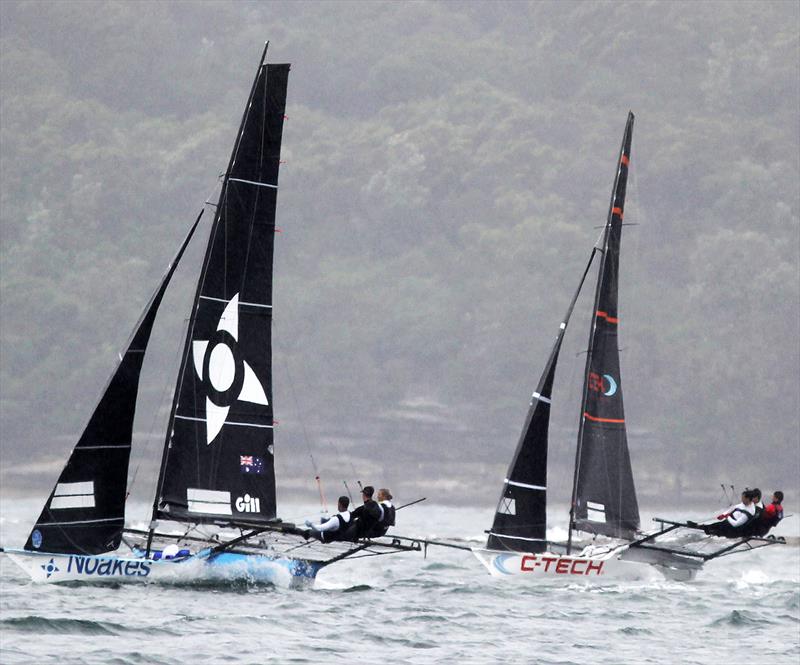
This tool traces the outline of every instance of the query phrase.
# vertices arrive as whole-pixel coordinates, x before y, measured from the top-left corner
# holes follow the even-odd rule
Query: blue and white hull
[[[112,553],[100,555],[56,554],[5,549],[5,553],[37,583],[83,582],[88,583],[153,583],[172,584],[217,583],[223,584],[239,582],[250,584],[270,584],[285,588],[293,588],[312,584],[318,571],[324,566],[322,562],[256,553],[221,552],[215,554],[209,549],[182,558],[154,560],[134,555],[122,556]]]

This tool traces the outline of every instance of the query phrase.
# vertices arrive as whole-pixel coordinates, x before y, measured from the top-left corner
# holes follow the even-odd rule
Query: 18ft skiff
[[[265,64],[265,46],[214,209],[215,215],[192,308],[166,433],[150,528],[142,531],[125,528],[128,471],[140,373],[158,308],[173,274],[201,218],[201,211],[144,311],[92,415],[22,549],[4,551],[36,581],[184,582],[239,579],[290,585],[311,581],[322,567],[345,558],[420,549],[417,542],[402,544],[389,539],[323,546],[300,529],[277,518],[273,439],[272,360],[271,338],[273,259],[278,179],[289,64]]]
[[[629,112],[620,150],[606,223],[599,243],[594,247],[566,313],[532,399],[522,432],[507,473],[494,519],[485,547],[472,550],[493,576],[516,575],[574,581],[608,578],[643,579],[659,573],[671,579],[691,579],[706,561],[733,553],[776,543],[774,539],[744,538],[708,549],[692,535],[684,545],[664,541],[664,537],[687,524],[660,520],[661,528],[649,533],[640,532],[640,517],[627,439],[618,343],[619,318],[618,311],[619,258],[634,121],[634,115]],[[566,544],[547,540],[547,474],[550,410],[557,364],[567,326],[594,259],[599,261],[586,358]],[[575,533],[589,534],[593,540],[576,548]]]

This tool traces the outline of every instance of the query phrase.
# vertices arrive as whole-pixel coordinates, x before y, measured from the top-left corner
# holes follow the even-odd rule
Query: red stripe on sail
[[[599,422],[612,423],[616,423],[620,424],[626,421],[623,419],[613,419],[603,418],[592,416],[587,412],[584,412],[584,417],[592,421]]]
[[[609,323],[617,324],[619,321],[619,319],[614,317],[609,316],[607,312],[597,310],[596,315],[597,317],[605,319]]]

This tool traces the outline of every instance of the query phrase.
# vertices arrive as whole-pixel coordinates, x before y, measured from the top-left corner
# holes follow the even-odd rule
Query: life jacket
[[[342,531],[346,528],[344,527],[349,524],[351,520],[351,516],[350,511],[344,511],[344,513],[337,513],[335,516],[339,523],[338,531]]]
[[[765,510],[761,516],[761,523],[771,529],[773,527],[777,525],[783,518],[783,507],[779,504],[770,504],[775,507],[774,513],[772,510],[768,512]]]
[[[347,539],[346,532],[347,532],[347,528],[351,521],[351,515],[350,511],[344,511],[344,513],[338,513],[331,518],[338,520],[338,528],[333,531],[328,531],[320,532],[320,539],[324,542],[338,541]]]
[[[388,501],[379,504],[382,510],[382,516],[379,521],[380,525],[387,528],[395,525],[395,518],[396,508]]]
[[[379,537],[385,535],[388,530],[388,528],[395,525],[395,515],[396,509],[388,500],[379,504],[380,512],[379,519],[368,535],[370,537]]]
[[[754,521],[756,514],[756,509],[753,505],[753,512],[749,511],[746,507],[742,507],[744,504],[738,504],[728,513],[727,518],[728,527],[737,531]],[[746,517],[745,521],[737,525],[732,523],[732,520],[737,520],[737,514],[745,515]]]
[[[351,522],[341,539],[353,541],[372,535],[372,531],[378,523],[381,517],[381,507],[374,500],[370,499],[362,505],[353,510],[351,514]]]

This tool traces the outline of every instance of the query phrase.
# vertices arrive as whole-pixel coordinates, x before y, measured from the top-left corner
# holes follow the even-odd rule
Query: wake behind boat
[[[125,528],[128,470],[140,373],[158,308],[173,274],[203,214],[198,215],[142,315],[90,419],[22,549],[4,551],[37,582],[114,582],[243,580],[292,586],[312,581],[321,568],[346,558],[418,550],[419,543],[380,539],[324,545],[290,523],[278,519],[274,468],[271,328],[274,237],[281,143],[290,64],[265,64],[265,47],[221,186],[214,219],[192,308],[166,433],[150,528],[142,532]]]

